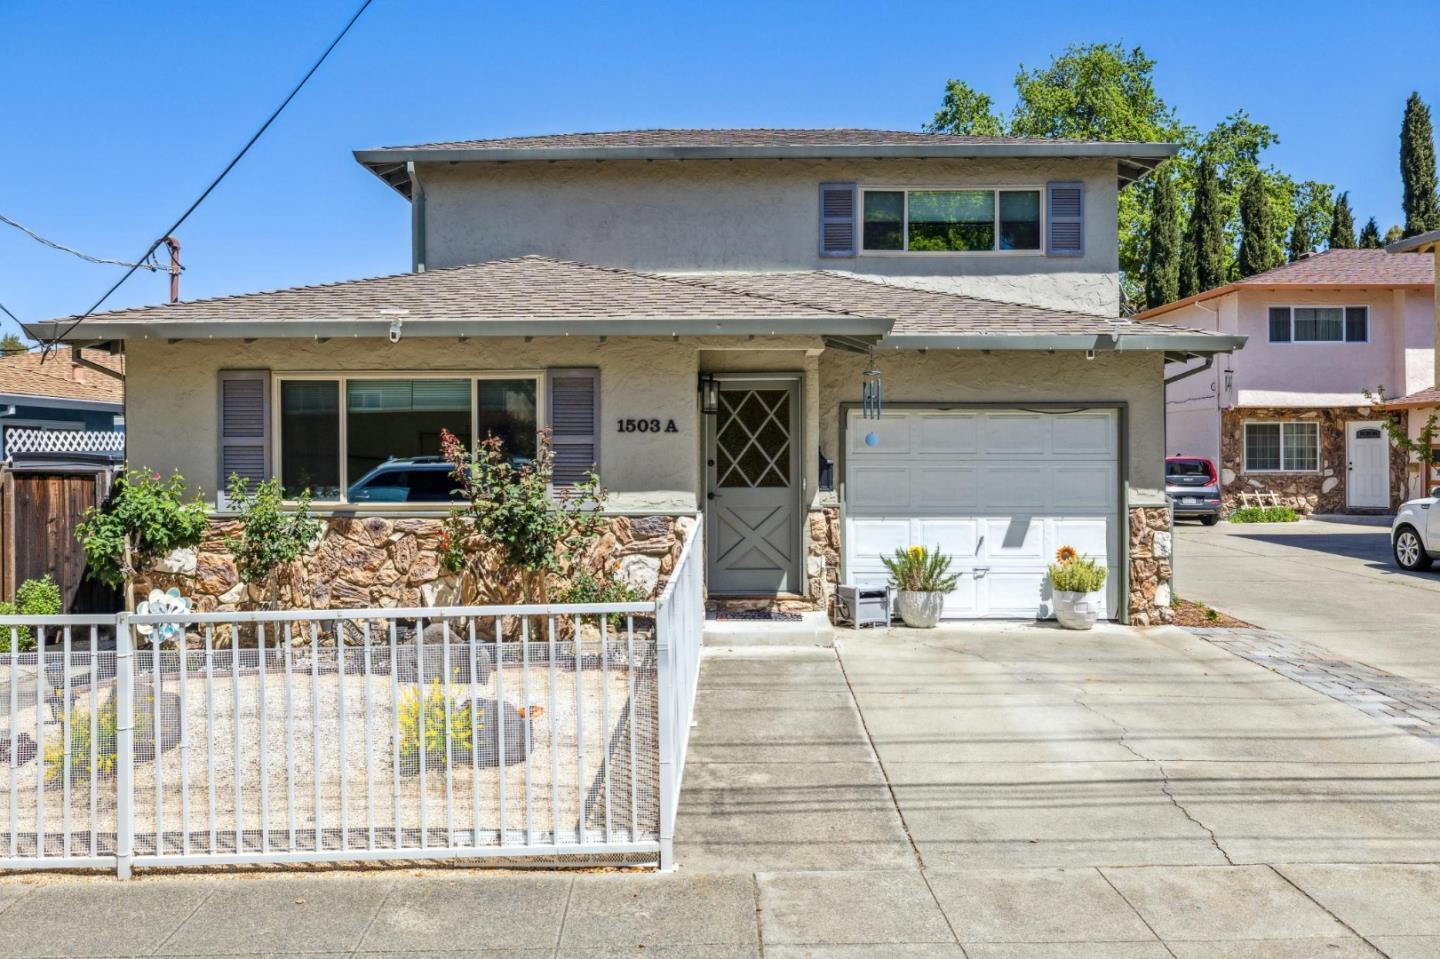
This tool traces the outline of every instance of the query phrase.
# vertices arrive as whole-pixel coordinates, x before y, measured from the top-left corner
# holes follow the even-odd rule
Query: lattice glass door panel
[[[717,485],[722,488],[763,488],[786,487],[790,485],[790,460],[792,453],[791,420],[792,392],[787,389],[751,389],[747,390],[722,390],[716,430],[716,459]]]

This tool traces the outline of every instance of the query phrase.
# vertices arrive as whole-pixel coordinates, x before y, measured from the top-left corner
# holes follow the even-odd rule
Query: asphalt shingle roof
[[[120,325],[164,337],[183,327],[186,335],[235,336],[228,325],[258,321],[326,327],[325,336],[355,332],[344,324],[401,317],[405,323],[485,321],[516,324],[512,336],[537,332],[527,321],[626,321],[655,324],[655,336],[671,332],[665,321],[774,321],[780,333],[787,322],[806,321],[809,327],[823,329],[829,321],[894,320],[891,337],[956,334],[1057,335],[1141,334],[1195,336],[1196,331],[1160,326],[1138,328],[1130,322],[1081,313],[925,290],[833,271],[676,275],[595,266],[537,256],[528,256],[439,270],[112,311],[93,315],[84,322],[87,331]],[[54,329],[64,330],[67,321],[51,321]]]
[[[124,381],[97,371],[73,366],[68,349],[61,349],[44,358],[38,350],[0,357],[0,394],[9,394],[111,403],[123,403]],[[83,358],[124,374],[124,358],[102,351],[82,350]]]
[[[654,129],[568,133],[484,139],[456,140],[382,147],[389,150],[475,150],[615,148],[731,147],[740,148],[802,146],[869,146],[1014,145],[1029,144],[1044,145],[1113,143],[1118,141],[1104,141],[1034,137],[976,136],[858,128],[781,129],[776,128],[735,128],[731,129]]]

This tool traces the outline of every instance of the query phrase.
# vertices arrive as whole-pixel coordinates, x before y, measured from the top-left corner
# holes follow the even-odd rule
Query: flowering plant
[[[938,547],[932,552],[921,546],[912,546],[907,549],[897,549],[892,557],[881,556],[881,560],[889,572],[891,585],[901,590],[917,592],[949,592],[954,588],[959,577],[949,573],[951,558],[940,552]]]
[[[1053,587],[1056,591],[1086,593],[1097,592],[1103,588],[1108,574],[1108,569],[1089,556],[1080,554],[1074,547],[1063,545],[1056,552],[1057,562],[1049,566],[1049,574]]]

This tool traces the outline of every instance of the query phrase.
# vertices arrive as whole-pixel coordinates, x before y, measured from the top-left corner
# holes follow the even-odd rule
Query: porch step
[[[800,619],[795,621],[731,620],[706,619],[703,632],[703,645],[715,647],[758,646],[832,645],[832,628],[825,613],[820,611],[799,612]]]

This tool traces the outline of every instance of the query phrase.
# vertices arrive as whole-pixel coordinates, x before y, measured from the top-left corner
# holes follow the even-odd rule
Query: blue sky
[[[1113,41],[1142,46],[1157,62],[1157,87],[1187,123],[1206,128],[1241,107],[1282,137],[1267,158],[1296,177],[1332,182],[1351,191],[1358,224],[1375,214],[1383,230],[1400,218],[1397,136],[1404,100],[1414,88],[1440,113],[1440,80],[1433,49],[1440,6],[1426,3],[899,3],[485,3],[433,0],[378,0],[292,106],[180,233],[187,268],[181,292],[191,298],[408,270],[408,209],[402,200],[354,163],[350,150],[375,145],[560,131],[668,126],[868,126],[915,130],[936,108],[946,77],[963,78],[1009,107],[1017,64],[1040,65],[1071,42]],[[114,3],[1,0],[0,131],[6,175],[0,188],[0,212],[95,256],[133,258],[185,207],[286,92],[353,10],[358,0]],[[0,301],[26,321],[79,312],[117,278],[116,268],[83,264],[0,225]],[[109,303],[115,307],[163,300],[165,277],[139,273]]]

